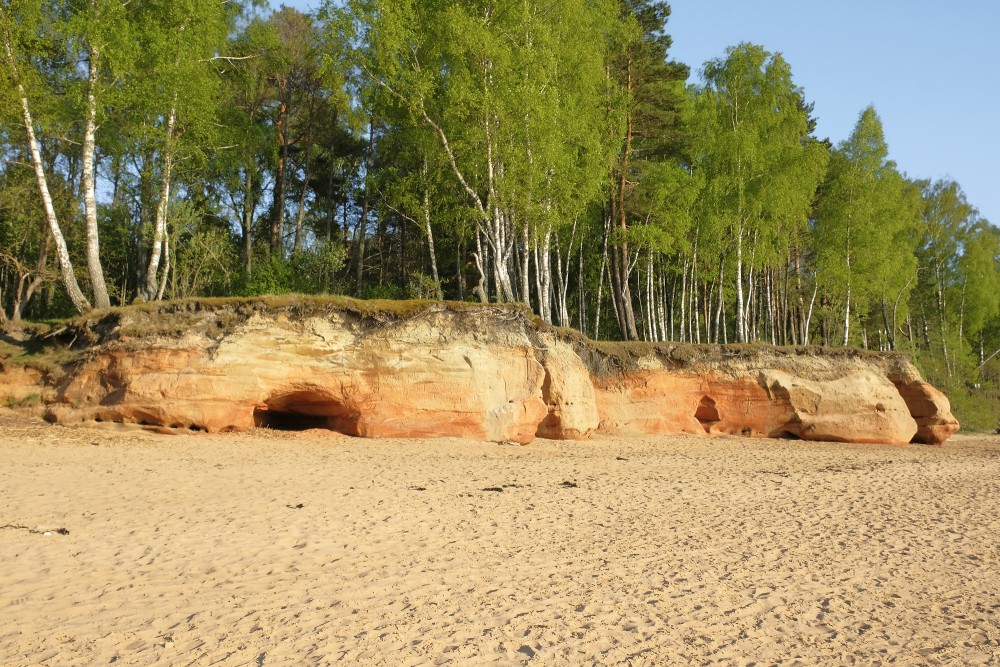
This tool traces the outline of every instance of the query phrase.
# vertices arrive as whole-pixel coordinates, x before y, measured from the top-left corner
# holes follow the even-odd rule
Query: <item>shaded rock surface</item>
[[[291,305],[259,300],[184,303],[114,310],[77,323],[64,335],[87,344],[47,397],[49,421],[64,423],[99,421],[137,423],[152,427],[217,432],[265,427],[281,429],[323,428],[363,437],[453,437],[527,443],[534,438],[587,439],[591,434],[636,435],[687,433],[704,436],[727,434],[852,442],[941,443],[958,428],[945,396],[923,381],[905,356],[842,351],[744,346],[704,346],[595,343],[539,324],[518,307],[421,304],[371,306],[365,302],[302,300]]]

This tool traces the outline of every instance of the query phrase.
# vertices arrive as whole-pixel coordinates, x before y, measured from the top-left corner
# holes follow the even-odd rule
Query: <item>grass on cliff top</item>
[[[634,369],[641,359],[653,357],[681,366],[701,361],[737,358],[751,360],[765,356],[813,356],[831,358],[887,359],[905,357],[905,353],[854,348],[837,348],[817,346],[776,346],[766,343],[684,343],[671,341],[657,342],[591,340],[572,328],[552,328],[560,339],[572,345],[591,367],[599,366],[609,371]]]
[[[180,336],[191,333],[215,335],[227,332],[256,313],[289,313],[300,318],[332,312],[351,313],[364,323],[374,327],[414,317],[434,307],[456,312],[488,307],[528,313],[520,304],[502,305],[446,301],[362,299],[341,296],[288,294],[251,297],[199,298],[166,302],[142,303],[88,312],[64,323],[63,328],[67,331],[71,330],[84,342],[91,345],[106,342],[110,338],[138,340],[162,336]]]
[[[886,358],[895,354],[849,348],[777,347],[765,344],[707,344],[592,341],[575,330],[547,325],[522,304],[484,304],[472,302],[413,300],[365,300],[341,296],[290,294],[254,297],[199,298],[166,302],[142,303],[93,311],[64,321],[41,326],[27,340],[13,340],[9,335],[0,339],[0,363],[32,366],[47,373],[56,373],[62,368],[75,362],[93,346],[116,340],[140,347],[149,339],[159,337],[178,337],[193,334],[221,337],[257,313],[286,313],[295,317],[307,317],[333,312],[343,312],[355,315],[364,326],[376,328],[415,317],[433,308],[454,312],[470,312],[486,309],[505,311],[516,317],[521,317],[532,332],[550,332],[575,348],[588,367],[600,374],[617,374],[637,367],[642,359],[653,357],[672,365],[681,367],[728,358],[754,359],[764,355]]]
[[[94,310],[65,320],[22,325],[17,331],[0,333],[0,366],[30,366],[48,374],[57,373],[64,367],[79,360],[88,348],[112,340],[128,340],[136,342],[156,337],[176,337],[198,333],[215,336],[224,334],[258,312],[288,313],[302,317],[331,312],[351,313],[372,327],[412,318],[434,307],[457,312],[487,307],[519,312],[530,318],[530,312],[520,304],[501,305],[446,301],[410,300],[365,300],[342,296],[286,294],[249,297],[197,298],[171,301],[142,303]]]
[[[39,331],[29,337],[11,335],[4,331],[0,336],[0,370],[10,367],[28,367],[42,372],[45,376],[55,379],[61,378],[64,368],[77,360],[80,354],[64,342],[54,340],[48,341],[42,339]]]

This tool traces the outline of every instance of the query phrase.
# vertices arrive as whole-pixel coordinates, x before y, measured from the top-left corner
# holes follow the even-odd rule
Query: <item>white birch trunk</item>
[[[803,331],[801,333],[802,344],[806,346],[809,345],[810,337],[810,324],[815,301],[818,291],[818,281],[814,286],[814,290],[809,305],[806,317],[804,323]]]
[[[737,293],[736,332],[736,342],[740,343],[745,342],[747,338],[746,331],[746,320],[744,308],[743,273],[743,262],[742,224],[737,230],[736,249],[736,281]]]
[[[844,347],[848,346],[849,340],[850,319],[851,303],[851,284],[849,281],[847,287],[845,312],[843,345]]]
[[[547,229],[540,242],[536,241],[535,259],[537,276],[536,283],[538,294],[538,314],[548,324],[552,324],[552,284],[551,261],[550,257],[551,231]]]
[[[169,202],[172,173],[173,155],[172,140],[176,117],[176,108],[172,106],[167,119],[165,143],[163,149],[163,160],[161,177],[160,198],[157,206],[152,245],[145,278],[145,284],[140,296],[146,301],[152,301],[158,292],[158,273],[164,246],[165,233],[169,208]]]
[[[158,290],[156,296],[156,300],[158,301],[162,300],[165,290],[168,276],[171,266],[171,248],[168,234],[164,236],[164,265]]]
[[[82,292],[76,279],[66,243],[59,224],[50,192],[38,143],[34,130],[34,124],[26,91],[23,85],[18,80],[17,91],[22,113],[22,118],[27,136],[37,183],[50,233],[55,241],[57,257],[63,284],[71,301],[78,312],[82,313],[90,310],[92,306]],[[17,81],[17,71],[9,34],[4,33],[4,43],[8,66]]]
[[[91,47],[87,91],[87,113],[82,150],[82,181],[86,228],[86,253],[89,277],[96,306],[101,309],[111,306],[100,258],[99,237],[97,214],[95,164],[96,114],[97,113],[95,91],[98,69],[99,52],[96,47]]]
[[[607,269],[608,257],[608,228],[610,224],[610,219],[605,219],[605,232],[603,242],[601,266],[599,273],[599,282],[598,287],[594,329],[594,340],[598,340],[600,327],[601,317],[602,293],[605,273]]]
[[[444,300],[444,296],[438,270],[433,230],[431,222],[431,215],[429,197],[429,187],[427,181],[427,158],[425,154],[422,169],[424,179],[422,197],[422,207],[424,228],[427,238],[433,280],[435,285],[436,295],[438,300]]]
[[[686,315],[687,309],[687,299],[688,301],[687,288],[688,263],[685,258],[682,268],[682,276],[680,302],[680,325],[679,329],[680,333],[680,342],[686,342],[687,338],[688,324]]]
[[[521,259],[520,270],[521,274],[520,278],[521,286],[521,299],[530,309],[530,231],[527,222],[522,230],[522,239],[523,253]],[[536,250],[536,267],[537,265],[537,247]],[[539,300],[541,303],[541,295],[539,295]]]

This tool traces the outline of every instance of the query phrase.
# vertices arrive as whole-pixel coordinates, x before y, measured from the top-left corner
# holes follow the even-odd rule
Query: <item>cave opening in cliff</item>
[[[262,405],[255,408],[253,416],[255,427],[284,431],[302,431],[316,429],[331,430],[347,435],[358,435],[358,412],[332,397],[319,391],[296,391],[272,396]]]
[[[302,431],[314,429],[328,429],[328,418],[323,416],[306,415],[289,411],[270,410],[257,408],[254,412],[254,423],[256,427],[282,431]]]
[[[711,432],[711,428],[722,420],[715,401],[711,398],[705,395],[701,400],[695,413],[695,417],[699,422],[707,433]]]

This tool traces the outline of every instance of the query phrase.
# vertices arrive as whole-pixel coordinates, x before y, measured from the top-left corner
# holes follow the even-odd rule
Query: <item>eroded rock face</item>
[[[595,389],[588,370],[569,344],[558,341],[554,336],[544,334],[541,338],[542,348],[540,354],[545,375],[542,390],[542,397],[547,409],[547,414],[536,430],[537,436],[552,439],[586,440],[596,430],[600,423],[595,394]]]
[[[715,370],[699,375],[656,368],[630,373],[625,377],[597,383],[599,409],[601,416],[600,432],[609,435],[651,435],[660,433],[715,434],[737,434],[746,436],[851,442],[905,444],[910,442],[918,428],[900,394],[885,375],[858,363],[845,364],[839,372],[829,364],[822,368],[801,368],[799,374],[773,368],[760,368],[734,363],[725,373]],[[831,379],[817,380],[801,376],[803,369]]]
[[[950,408],[950,403],[944,394],[931,385],[920,380],[912,380],[908,382],[900,382],[895,385],[917,425],[917,431],[913,441],[928,444],[941,444],[959,429],[959,424],[952,414]]]
[[[868,443],[908,444],[917,432],[917,424],[911,416],[903,399],[892,383],[883,375],[870,371],[859,370],[834,380],[816,381],[794,376],[786,372],[770,369],[761,372],[761,382],[777,401],[787,404],[793,414],[783,428],[789,435],[806,440],[815,440]]]
[[[5,367],[0,364],[0,405],[8,404],[16,405],[33,398],[40,400],[46,397],[51,397],[51,389],[47,388],[44,383],[42,373],[32,368],[16,367]]]
[[[255,316],[217,343],[195,339],[178,341],[174,346],[134,351],[110,350],[80,367],[60,391],[60,403],[92,406],[85,409],[51,411],[54,420],[88,419],[144,423],[214,432],[269,426],[279,428],[327,428],[351,435],[370,437],[425,437],[450,436],[484,440],[530,442],[548,410],[540,394],[545,373],[524,330],[500,332],[503,323],[480,322],[480,330],[496,330],[496,340],[476,332],[449,331],[434,315],[363,336],[343,316],[297,320]]]
[[[278,312],[255,312],[219,335],[195,332],[179,338],[164,336],[133,345],[124,337],[111,338],[68,374],[47,417],[61,423],[95,420],[214,432],[265,427],[284,429],[324,428],[362,437],[448,437],[528,443],[535,437],[583,440],[595,433],[626,436],[684,433],[707,437],[722,434],[860,442],[941,442],[958,429],[945,397],[922,381],[906,359],[885,360],[757,351],[679,361],[665,348],[652,350],[625,369],[602,370],[599,354],[584,341],[568,342],[550,330],[532,325],[520,311],[498,308],[453,311],[439,305],[411,317],[373,326],[337,309],[309,316]]]

